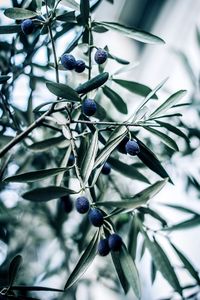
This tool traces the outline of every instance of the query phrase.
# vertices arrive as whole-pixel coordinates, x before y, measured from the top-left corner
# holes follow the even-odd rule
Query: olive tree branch
[[[27,126],[26,130],[25,130],[15,137],[6,145],[0,150],[0,158],[2,157],[12,148],[26,137],[27,137],[30,132],[31,132],[39,125],[43,122],[46,116],[50,115],[53,111],[55,103],[54,103],[48,111],[47,111],[43,114],[37,119],[28,127]]]

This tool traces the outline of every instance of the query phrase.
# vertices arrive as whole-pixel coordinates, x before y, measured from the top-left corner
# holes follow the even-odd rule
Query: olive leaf
[[[46,169],[35,171],[24,173],[18,174],[14,176],[7,177],[2,181],[9,182],[33,182],[46,178],[50,176],[56,175],[60,173],[66,172],[69,169],[67,168],[53,168],[51,169]]]
[[[74,194],[79,193],[75,191],[64,187],[54,186],[49,186],[47,187],[35,188],[35,189],[25,192],[22,196],[24,199],[35,202],[45,202],[62,197],[63,196],[71,194]]]
[[[9,287],[12,287],[14,281],[16,277],[23,260],[21,255],[16,255],[11,262],[9,268]]]
[[[36,12],[32,11],[22,8],[14,7],[16,8],[9,8],[4,11],[5,16],[7,16],[9,18],[17,20],[23,20],[28,18],[32,18],[38,16],[38,14]]]
[[[72,89],[72,88],[66,85],[61,83],[56,83],[52,82],[48,81],[50,82],[46,82],[46,85],[50,92],[57,96],[58,97],[66,99],[69,101],[79,101],[81,100],[76,91]]]
[[[68,279],[65,285],[65,289],[67,289],[74,285],[85,272],[88,268],[94,259],[96,255],[97,249],[97,245],[99,241],[100,231],[98,230],[94,235],[87,247],[85,251],[84,251],[74,269]]]

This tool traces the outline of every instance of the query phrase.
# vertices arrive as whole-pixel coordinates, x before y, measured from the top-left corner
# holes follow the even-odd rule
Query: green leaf
[[[141,84],[137,82],[131,81],[120,79],[114,79],[112,78],[113,81],[123,87],[130,91],[130,92],[134,93],[143,97],[146,97],[152,90],[148,87],[145,85]],[[157,95],[156,97],[155,93],[152,97],[153,99],[157,99]]]
[[[125,102],[123,100],[117,93],[107,86],[104,86],[103,89],[103,93],[111,100],[113,104],[119,112],[124,113],[122,114],[127,114],[128,112],[127,106]]]
[[[133,165],[128,165],[124,163],[117,159],[110,157],[109,156],[108,162],[112,165],[113,169],[114,169],[122,174],[127,177],[132,178],[130,179],[134,179],[147,183],[149,183],[149,180],[141,173],[137,170],[138,169],[132,166]]]
[[[120,127],[114,130],[114,131],[108,140],[104,147],[100,152],[96,159],[94,164],[94,168],[98,167],[101,164],[106,161],[109,156],[112,152],[123,139],[125,136],[127,132],[127,130],[125,126],[118,126]]]
[[[46,2],[49,7],[49,8],[53,9],[55,4],[56,0],[46,0]]]
[[[11,77],[12,76],[1,75],[0,78],[0,84],[2,84],[8,81]]]
[[[81,100],[76,91],[74,90],[70,87],[64,84],[51,82],[47,82],[46,85],[50,92],[57,96],[58,97],[66,99],[69,101],[79,101]]]
[[[67,289],[74,285],[85,272],[88,268],[94,259],[96,255],[97,249],[97,245],[99,241],[99,237],[100,233],[101,232],[97,231],[88,245],[86,249],[82,255],[81,256],[78,262],[68,279],[65,285],[65,289]]]
[[[152,259],[151,264],[151,281],[153,285],[154,282],[156,277],[157,271],[156,267]]]
[[[23,20],[28,18],[32,18],[38,16],[38,14],[36,12],[32,11],[22,8],[9,8],[5,10],[4,14],[9,18],[17,20]]]
[[[160,84],[156,86],[156,88],[151,91],[145,98],[143,102],[140,104],[135,113],[135,118],[136,118],[141,109],[145,106],[152,97],[155,96],[157,91],[162,88],[162,87],[166,82],[169,79],[167,78],[163,80]]]
[[[151,119],[156,117],[159,116],[165,112],[174,105],[178,103],[185,95],[186,94],[186,90],[179,90],[179,91],[170,96],[167,100],[163,103],[150,115],[148,119]]]
[[[161,273],[163,276],[176,291],[181,295],[182,295],[182,289],[179,282],[176,274],[167,256],[163,250],[154,238],[154,240],[153,242],[150,240],[148,236],[144,230],[142,230],[142,234],[144,235],[145,240],[145,244],[149,251],[152,257],[154,263],[156,267]]]
[[[189,229],[193,227],[199,226],[200,224],[200,215],[196,215],[190,219],[184,221],[177,224],[171,225],[173,226],[163,228],[162,230],[168,231],[181,230]]]
[[[160,131],[154,128],[145,126],[143,128],[152,133],[160,138],[162,142],[172,149],[176,151],[179,151],[179,149],[175,141],[167,135]]]
[[[95,131],[95,132],[92,138],[89,146],[86,152],[85,153],[84,160],[83,158],[83,163],[81,168],[81,172],[83,179],[85,183],[87,182],[91,173],[92,172],[95,160],[98,148],[98,131]]]
[[[76,11],[71,11],[67,12],[61,15],[56,16],[56,20],[66,22],[66,23],[68,22],[72,23],[70,22],[74,22],[76,21],[75,12]]]
[[[196,280],[199,285],[200,285],[200,278],[198,272],[196,271],[191,263],[181,251],[176,248],[174,244],[170,243],[173,248],[178,256],[179,258],[182,262],[184,266],[195,280]]]
[[[162,226],[167,226],[167,224],[166,220],[162,217],[154,210],[153,210],[148,207],[142,207],[138,209],[138,210],[144,214],[147,214],[154,218],[160,222],[161,222]]]
[[[155,196],[164,186],[167,182],[168,180],[166,179],[164,180],[158,181],[147,188],[138,193],[132,197],[125,197],[129,199],[128,200],[118,201],[111,201],[97,202],[96,204],[97,206],[112,207],[119,208],[123,208],[123,212],[127,212],[131,211],[136,208],[142,205],[146,204],[146,202]]]
[[[69,169],[65,168],[53,168],[51,169],[44,169],[42,170],[29,172],[15,175],[16,176],[11,176],[4,179],[3,180],[3,181],[8,182],[33,182],[46,178],[50,176],[56,175],[62,172],[65,172]]]
[[[62,197],[63,196],[71,194],[76,194],[77,192],[73,190],[64,187],[54,186],[49,186],[47,187],[43,187],[34,189],[24,193],[22,196],[24,199],[29,200],[35,202],[45,202]]]
[[[80,15],[82,22],[84,25],[87,24],[88,24],[89,14],[90,8],[90,4],[89,0],[81,0],[80,3],[80,11],[81,15]]]
[[[110,75],[106,72],[105,72],[98,75],[84,83],[80,85],[76,88],[76,92],[79,94],[85,94],[95,89],[96,89],[101,86],[108,80],[109,76]]]
[[[11,290],[26,291],[45,291],[60,292],[64,292],[64,290],[47,287],[37,286],[13,286],[12,285]]]
[[[0,34],[6,34],[19,33],[21,30],[21,26],[19,25],[4,25],[0,26]]]
[[[134,261],[136,257],[137,245],[137,241],[139,230],[139,228],[137,223],[137,219],[133,214],[131,217],[130,230],[129,228],[128,239],[128,251],[133,259]]]
[[[79,10],[79,4],[74,0],[62,0],[61,3],[62,4],[70,8],[77,10]]]
[[[42,0],[35,0],[38,12],[39,11],[41,11],[42,5]]]
[[[175,209],[180,210],[182,212],[196,215],[200,216],[198,213],[193,210],[189,208],[184,207],[179,205],[171,204],[164,204],[165,206]]]
[[[12,286],[14,281],[16,277],[23,260],[21,255],[16,255],[11,262],[9,268],[9,287],[11,287]]]
[[[156,120],[157,123],[161,126],[172,132],[177,135],[183,138],[184,140],[185,138],[185,141],[189,143],[189,139],[187,135],[184,133],[178,128],[172,125],[171,124]]]
[[[127,294],[127,293],[129,289],[129,283],[126,277],[122,268],[121,263],[119,259],[119,256],[117,252],[111,251],[111,255],[114,266],[118,276],[120,282],[125,294]]]
[[[62,136],[58,136],[60,137],[51,138],[38,142],[32,144],[28,146],[27,147],[32,150],[35,151],[44,151],[49,149],[49,148],[59,144],[65,140],[66,139]]]
[[[137,269],[134,262],[132,258],[128,252],[124,244],[123,244],[121,249],[119,253],[119,258],[121,265],[123,271],[125,275],[137,298],[140,299],[141,295],[141,290],[139,277]]]
[[[168,174],[162,166],[160,162],[153,152],[145,145],[138,139],[136,140],[138,141],[140,148],[140,152],[138,155],[139,159],[149,168],[154,172],[156,173],[163,178],[169,177],[169,182],[173,183],[172,182]]]
[[[128,37],[141,42],[151,44],[163,44],[165,43],[164,40],[159,37],[147,32],[139,30],[133,27],[129,27],[118,23],[112,22],[104,22],[104,21],[100,23],[96,23],[105,26],[106,28],[115,30],[120,32],[124,34]]]

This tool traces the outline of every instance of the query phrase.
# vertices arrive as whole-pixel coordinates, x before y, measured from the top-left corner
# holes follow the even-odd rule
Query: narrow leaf
[[[58,97],[66,99],[69,101],[79,101],[81,100],[76,91],[74,90],[70,87],[64,84],[51,82],[47,82],[46,85],[50,92],[57,96]]]
[[[189,219],[179,223],[172,225],[173,226],[163,228],[162,230],[168,231],[181,230],[189,229],[200,225],[200,215],[195,215],[195,216]]]
[[[117,128],[113,133],[107,142],[104,147],[100,152],[96,159],[94,164],[94,168],[95,168],[105,161],[106,161],[109,156],[111,153],[123,139],[125,137],[127,130],[125,126],[120,126],[120,128]]]
[[[12,286],[14,281],[16,277],[23,260],[21,255],[16,255],[11,262],[9,268],[9,287],[11,287]]]
[[[89,14],[90,8],[90,4],[89,0],[81,0],[80,3],[80,7],[81,19],[84,25],[87,24],[88,24]]]
[[[153,260],[156,267],[161,273],[163,276],[176,291],[180,294],[182,294],[182,289],[179,282],[176,274],[167,256],[163,250],[160,246],[155,239],[154,239],[153,243],[149,238],[148,235],[142,229],[142,233],[144,236],[145,240],[145,244],[151,254]]]
[[[129,289],[129,283],[126,277],[122,268],[121,262],[120,262],[118,253],[117,253],[113,251],[111,253],[112,260],[116,271],[120,282],[125,294],[127,294],[127,293]]]
[[[33,182],[46,178],[50,176],[56,175],[62,172],[65,172],[69,169],[65,168],[54,168],[50,169],[44,169],[42,170],[29,172],[15,175],[16,176],[11,176],[4,179],[3,181],[8,182]]]
[[[102,22],[98,24],[101,24],[109,29],[112,29],[120,32],[123,33],[130,38],[144,43],[153,44],[163,44],[165,43],[164,40],[159,37],[147,32],[139,30],[133,27],[129,27],[118,23],[112,22]]]
[[[67,12],[61,15],[56,16],[56,20],[66,22],[66,23],[68,22],[72,23],[70,22],[74,22],[76,21],[75,12],[76,11],[71,11]]]
[[[149,117],[149,119],[155,118],[155,117],[159,116],[165,112],[174,105],[178,103],[185,95],[186,94],[186,90],[179,90],[179,91],[170,96],[167,100],[156,109]]]
[[[21,30],[21,26],[19,25],[4,25],[0,26],[0,34],[6,34],[19,33]]]
[[[166,177],[170,178],[168,174],[162,166],[160,162],[153,152],[145,145],[138,139],[136,140],[138,141],[140,148],[140,152],[138,155],[138,156],[143,163],[154,172],[156,173],[163,178],[167,178]],[[171,179],[168,181],[172,183]]]
[[[83,254],[81,256],[78,262],[68,279],[65,285],[65,289],[67,289],[74,285],[85,272],[88,268],[94,259],[96,255],[97,250],[97,246],[99,239],[99,231],[97,231],[90,242]]]
[[[62,136],[58,136],[58,137],[51,138],[38,142],[32,144],[28,146],[27,147],[32,150],[35,151],[41,151],[48,150],[49,148],[59,144],[65,140],[66,139]]]
[[[9,18],[17,20],[23,20],[28,18],[32,18],[38,16],[38,14],[36,12],[32,11],[22,8],[18,8],[14,7],[16,8],[9,8],[5,10],[4,14]]]
[[[138,193],[132,197],[127,197],[126,196],[127,200],[119,201],[111,201],[97,202],[96,205],[99,206],[109,207],[122,208],[124,209],[124,212],[131,211],[136,208],[142,205],[146,204],[146,202],[152,198],[164,187],[168,180],[166,179],[164,180],[158,181],[147,188]]]
[[[76,194],[77,192],[73,190],[63,187],[53,186],[49,186],[47,187],[43,187],[34,189],[24,193],[22,196],[24,199],[29,200],[35,202],[45,202],[62,197],[63,196],[71,194]]]
[[[167,135],[160,131],[154,128],[145,126],[142,128],[144,128],[148,131],[152,133],[160,138],[162,142],[172,149],[176,151],[179,151],[179,149],[175,141]]]
[[[141,84],[137,82],[131,81],[120,79],[112,79],[113,81],[129,91],[138,95],[143,96],[141,97],[145,97],[152,91],[148,86]],[[152,96],[153,99],[157,99],[157,97],[154,93]]]
[[[91,140],[90,144],[86,152],[85,153],[81,170],[82,176],[85,183],[87,182],[91,173],[92,172],[95,160],[98,148],[98,131],[96,131],[93,136]]]
[[[79,10],[79,4],[74,0],[62,0],[61,3],[66,6],[73,9],[78,10]]]
[[[137,269],[134,262],[132,258],[128,252],[124,244],[123,244],[121,249],[119,253],[119,259],[124,273],[137,298],[140,299],[141,295],[141,290],[139,277]]]
[[[182,262],[184,266],[188,271],[192,277],[196,280],[199,285],[200,285],[200,278],[198,272],[196,271],[191,263],[181,251],[179,250],[178,249],[175,245],[171,243],[171,245],[175,251],[179,258]]]
[[[139,106],[135,113],[135,117],[136,119],[137,115],[141,109],[145,106],[152,97],[155,96],[157,91],[162,88],[162,87],[166,82],[169,79],[167,78],[163,80],[160,84],[156,86],[156,88],[151,91],[145,98],[144,100]]]
[[[160,121],[157,120],[156,122],[161,126],[165,128],[175,134],[183,138],[184,140],[185,138],[185,141],[189,143],[189,139],[187,135],[184,133],[178,128],[168,123],[167,123]]]
[[[141,173],[137,170],[138,169],[132,166],[133,165],[128,165],[124,163],[119,160],[112,157],[109,157],[108,162],[112,165],[113,169],[114,169],[122,174],[127,177],[132,178],[130,179],[134,179],[147,183],[149,183],[149,180]]]
[[[39,286],[13,286],[12,285],[11,290],[26,291],[44,291],[59,292],[64,292],[64,290],[47,287]]]
[[[104,86],[103,89],[103,93],[111,100],[113,104],[119,112],[124,113],[122,114],[127,114],[128,112],[127,106],[125,102],[123,100],[117,93],[107,86]]]

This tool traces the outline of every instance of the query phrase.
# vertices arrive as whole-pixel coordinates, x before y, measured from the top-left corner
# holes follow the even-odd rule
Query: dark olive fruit
[[[82,111],[83,111],[85,115],[90,116],[94,115],[97,109],[97,107],[95,101],[92,99],[87,98],[87,99],[84,100],[82,104]]]
[[[77,60],[76,63],[75,67],[75,71],[78,73],[82,73],[85,69],[86,67],[85,62],[82,60]]]
[[[125,154],[127,154],[127,152],[125,148],[126,145],[129,140],[130,139],[126,136],[127,137],[123,137],[125,138],[118,144],[117,149],[120,153]]]
[[[27,35],[32,33],[35,27],[35,26],[32,20],[31,19],[28,19],[24,20],[21,24],[21,28],[23,32],[23,33]]]
[[[107,60],[108,56],[108,55],[107,51],[106,51],[102,49],[98,49],[95,54],[94,59],[97,64],[102,64]]]
[[[108,239],[103,239],[99,241],[98,248],[98,252],[100,256],[105,256],[109,254],[110,250],[108,242]]]
[[[115,234],[111,234],[108,238],[108,242],[110,250],[115,251],[119,251],[121,249],[123,241],[122,243],[122,239],[118,234],[114,233]]]
[[[68,166],[72,166],[74,164],[75,160],[74,155],[72,154],[70,154],[68,161]]]
[[[108,175],[109,175],[111,171],[111,166],[107,161],[103,166],[101,172],[103,173],[101,174]]]
[[[84,213],[88,212],[88,211],[90,207],[90,206],[89,202],[87,198],[83,196],[79,197],[76,200],[75,205],[76,209],[80,214],[84,214]]]
[[[132,156],[139,154],[140,150],[140,148],[137,142],[133,140],[130,140],[126,143],[125,148],[127,153]]]
[[[70,197],[68,196],[70,195],[64,195],[66,196],[62,196],[61,199],[62,206],[64,210],[66,213],[70,213],[73,209],[73,203]]]
[[[63,56],[62,54],[61,61],[62,66],[68,70],[72,70],[75,69],[76,65],[76,61],[73,55],[69,54],[64,54]]]
[[[101,211],[98,209],[94,208],[90,210],[89,213],[89,219],[90,223],[96,227],[99,227],[103,225],[103,215]]]

